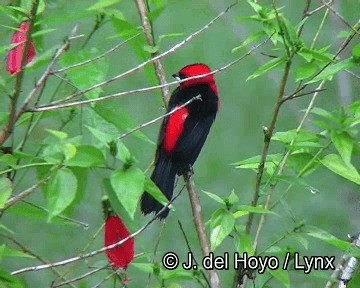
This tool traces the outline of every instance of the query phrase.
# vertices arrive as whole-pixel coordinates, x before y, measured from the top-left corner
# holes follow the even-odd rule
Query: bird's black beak
[[[172,75],[172,77],[176,79],[178,81],[182,80],[181,79],[179,75],[175,73],[175,74]]]

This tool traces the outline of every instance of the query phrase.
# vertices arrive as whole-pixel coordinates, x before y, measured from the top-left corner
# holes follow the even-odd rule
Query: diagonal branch
[[[177,50],[185,45],[196,37],[204,31],[208,29],[215,23],[223,16],[234,6],[238,3],[235,2],[224,10],[224,11],[219,14],[209,22],[198,30],[191,34],[186,38],[168,50],[144,62],[133,68],[114,77],[83,90],[75,93],[61,100],[52,103],[53,105],[65,102],[78,97],[88,92],[98,88],[103,87],[111,83],[129,75],[138,71],[148,64],[172,54]]]
[[[197,191],[196,191],[194,182],[192,178],[191,172],[187,173],[189,174],[184,174],[183,176],[186,183],[186,188],[187,188],[192,209],[193,219],[198,236],[203,256],[204,257],[209,256],[211,251],[209,243],[207,238],[204,221],[202,217],[201,210],[201,205]],[[219,277],[216,270],[208,270],[210,280],[210,284],[211,288],[216,288],[220,287],[220,282]]]
[[[152,91],[161,88],[165,86],[169,86],[181,83],[192,79],[196,79],[206,77],[226,70],[232,66],[236,64],[245,58],[250,55],[261,46],[267,43],[271,38],[271,36],[260,43],[251,48],[248,52],[240,57],[220,68],[213,70],[212,72],[187,78],[182,80],[170,82],[166,84],[148,87],[137,89],[132,90],[109,95],[98,98],[85,100],[61,104],[57,101],[50,103],[46,105],[31,108],[26,111],[30,112],[41,112],[55,110],[65,108],[73,107],[107,100],[127,95],[135,94],[136,93]]]
[[[118,242],[113,244],[91,252],[70,258],[60,261],[48,264],[42,265],[23,268],[12,272],[11,274],[16,275],[27,272],[33,271],[37,271],[47,269],[52,269],[53,267],[64,266],[84,259],[89,258],[104,252],[110,250],[123,244],[127,241],[139,235],[153,223],[161,213],[177,199],[183,191],[184,187],[183,187],[172,200],[168,203],[149,221],[142,227],[138,230],[127,237]]]
[[[183,104],[179,106],[178,106],[169,112],[154,119],[148,122],[142,124],[134,128],[118,137],[118,140],[120,140],[137,131],[154,123],[168,116],[185,107],[191,103],[192,102],[197,100],[201,100],[201,95],[199,95],[197,96],[192,98]]]

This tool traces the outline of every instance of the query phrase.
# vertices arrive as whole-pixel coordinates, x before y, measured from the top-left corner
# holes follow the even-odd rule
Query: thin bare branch
[[[112,48],[105,52],[91,59],[71,65],[67,67],[51,72],[54,73],[59,73],[85,65],[98,60],[117,50],[117,49],[121,47],[127,43],[134,39],[140,35],[140,33],[137,33],[137,34],[116,45]]]
[[[118,140],[120,140],[137,131],[143,128],[155,123],[160,120],[168,116],[185,107],[195,100],[201,100],[201,95],[199,95],[197,96],[192,98],[183,104],[179,106],[178,106],[169,112],[150,121],[142,124],[121,135],[122,136],[118,137]]]
[[[320,0],[321,3],[326,6],[327,9],[329,10],[337,17],[346,25],[356,34],[359,36],[360,36],[360,35],[359,31],[352,26],[343,16],[332,7],[331,7],[329,3],[325,2],[324,0]]]
[[[5,127],[0,134],[0,145],[2,145],[8,138],[12,133],[17,119],[16,109],[19,97],[21,92],[21,88],[24,76],[24,67],[26,63],[31,39],[31,35],[35,21],[36,17],[36,12],[39,4],[39,0],[36,0],[32,2],[31,10],[29,16],[28,23],[29,21],[29,27],[25,34],[25,38],[26,40],[24,44],[24,49],[22,52],[20,70],[17,74],[16,77],[14,89],[14,92],[10,98],[9,117]]]
[[[45,83],[47,79],[50,75],[53,67],[58,59],[68,48],[70,44],[70,40],[69,39],[74,36],[77,30],[77,25],[75,25],[75,26],[72,30],[69,37],[65,42],[57,51],[54,56],[52,60],[35,86],[24,101],[16,116],[17,120],[21,115],[27,108],[28,105],[39,90]]]
[[[320,11],[327,6],[323,5],[321,5],[321,6],[313,10],[306,13],[306,16],[309,17],[316,13]],[[331,0],[328,2],[326,2],[330,5],[335,1],[333,0]]]
[[[188,250],[193,256],[194,262],[199,268],[199,266],[198,262],[193,254],[190,244],[187,237],[184,229],[182,224],[180,220],[178,220],[178,224],[179,226],[186,243]],[[202,268],[200,271],[202,275],[208,286],[209,287],[211,288],[211,286],[208,279],[207,278]]]
[[[113,244],[91,252],[81,255],[70,258],[60,261],[48,264],[42,265],[23,268],[12,272],[11,275],[16,275],[27,272],[33,271],[37,271],[47,269],[54,267],[63,266],[79,261],[84,259],[89,258],[121,245],[130,239],[134,238],[140,234],[146,229],[156,220],[158,215],[166,209],[172,203],[179,197],[182,192],[184,188],[183,187],[172,200],[168,203],[149,221],[142,227],[138,230],[127,237],[118,242]]]
[[[289,100],[292,100],[296,98],[313,94],[317,92],[321,92],[327,90],[324,88],[322,89],[316,89],[312,91],[302,93],[298,94],[293,94],[286,96],[283,97],[282,102],[283,103]]]
[[[186,183],[186,187],[189,195],[189,199],[191,204],[193,219],[198,236],[203,256],[204,257],[209,256],[211,251],[210,247],[206,233],[204,221],[202,217],[201,210],[201,206],[198,193],[196,191],[194,182],[192,178],[192,172],[187,173],[189,174],[184,174],[183,176]],[[215,288],[220,287],[220,282],[218,274],[216,270],[208,270],[210,281],[210,287]]]
[[[262,42],[258,44],[252,48],[245,54],[233,61],[222,67],[218,69],[213,70],[212,72],[196,76],[191,77],[177,81],[170,82],[163,85],[159,85],[137,89],[132,90],[118,93],[109,95],[99,98],[62,104],[57,104],[57,102],[53,102],[46,105],[36,107],[26,110],[29,112],[39,112],[48,111],[65,108],[73,107],[92,103],[109,100],[110,99],[142,92],[146,92],[155,90],[165,86],[169,86],[181,83],[192,79],[196,79],[201,78],[218,73],[224,71],[242,60],[253,53],[257,49],[267,43],[271,37],[268,37]]]

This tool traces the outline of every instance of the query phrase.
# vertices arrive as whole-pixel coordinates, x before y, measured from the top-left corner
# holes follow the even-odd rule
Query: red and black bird
[[[155,167],[151,177],[152,180],[169,200],[172,199],[176,175],[181,175],[189,171],[196,160],[204,144],[217,113],[219,103],[218,92],[213,75],[208,75],[200,78],[190,79],[181,83],[173,92],[170,98],[169,103],[168,112],[182,105],[200,94],[201,100],[196,100],[167,117],[163,121],[159,135],[157,149],[155,159]],[[192,64],[182,68],[178,73],[171,76],[179,80],[184,80],[191,77],[211,73],[210,68],[204,64]],[[159,212],[164,206],[158,202],[149,193],[143,193],[141,201],[141,209],[144,214],[155,213]],[[170,210],[166,208],[158,217],[162,219],[166,218]]]

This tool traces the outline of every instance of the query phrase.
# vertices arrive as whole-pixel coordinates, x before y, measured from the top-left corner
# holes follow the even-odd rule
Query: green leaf
[[[3,209],[7,200],[8,200],[12,193],[13,189],[12,182],[7,178],[3,177],[1,178],[0,179],[0,210],[2,207]]]
[[[319,239],[324,242],[349,254],[350,254],[355,257],[360,257],[360,248],[355,246],[351,243],[340,239],[329,233],[321,229],[314,226],[307,226],[307,230],[306,234],[312,237]]]
[[[160,48],[158,45],[152,46],[148,45],[144,45],[143,47],[144,51],[148,52],[152,54],[157,52]]]
[[[67,74],[72,83],[79,89],[83,90],[103,81],[104,81],[108,71],[109,65],[107,58],[102,58],[96,61],[93,61],[87,64],[67,71]],[[62,56],[59,61],[63,69],[64,68],[74,64],[88,60],[97,56],[101,53],[95,48],[90,49],[92,50],[82,50],[74,52],[69,51]],[[98,88],[85,93],[85,96],[90,99],[98,98],[102,91],[102,88]]]
[[[161,35],[159,37],[158,43],[159,43],[164,40],[166,39],[178,37],[182,36],[186,33],[171,33],[167,34]]]
[[[239,231],[239,232],[236,238],[234,239],[236,240],[235,245],[237,247],[237,251],[241,257],[242,254],[247,252],[248,256],[253,256],[255,252],[254,250],[251,236],[244,231]]]
[[[327,55],[329,54],[325,53],[320,50],[316,50],[307,48],[306,47],[302,47],[298,53],[301,56],[308,62],[310,62],[314,60],[316,60],[322,63],[323,62],[327,62],[332,61],[332,55]]]
[[[131,263],[131,266],[136,268],[142,271],[142,272],[149,273],[154,273],[154,264],[150,263]]]
[[[236,168],[249,169],[257,169],[261,160],[261,155],[256,155],[258,156],[251,157],[247,159],[236,162],[231,164],[236,166]],[[266,167],[270,165],[272,166],[277,165],[281,160],[283,156],[282,154],[269,154],[267,157],[266,161],[265,166]]]
[[[324,158],[320,160],[322,164],[330,170],[339,175],[355,183],[360,185],[360,176],[358,172],[355,167],[351,164],[350,163],[346,164],[342,158],[339,155],[335,154],[329,154],[324,157]]]
[[[131,154],[129,150],[122,141],[118,141],[116,142],[117,152],[116,157],[125,164],[130,164],[134,161],[134,157]]]
[[[227,197],[225,202],[231,204],[229,205],[233,205],[239,202],[239,198],[235,193],[234,188],[228,197]]]
[[[46,34],[50,33],[54,31],[56,31],[56,29],[44,29],[39,31],[38,31],[32,34],[32,38],[34,38],[45,35]]]
[[[280,269],[270,270],[272,269],[267,269],[268,272],[277,280],[285,286],[285,287],[290,288],[290,281],[289,272],[286,270]]]
[[[69,166],[88,167],[93,167],[100,166],[105,164],[105,160],[103,155],[101,151],[93,146],[87,145],[81,145],[76,147],[76,154],[70,159],[71,160],[65,161],[65,165]]]
[[[267,34],[263,31],[259,31],[247,37],[241,45],[236,47],[231,50],[232,53],[234,53],[246,46],[255,41],[265,36]]]
[[[290,168],[294,168],[298,174],[301,170],[302,176],[308,174],[312,172],[318,167],[319,163],[317,160],[313,160],[314,156],[312,154],[304,152],[294,152],[289,156],[288,161],[288,167]],[[295,179],[289,178],[291,179],[289,184],[298,184],[302,186],[309,186],[305,184],[307,183],[302,183],[298,181]],[[309,161],[313,161],[313,163],[309,165]],[[283,180],[287,178],[280,178],[282,177],[278,178]],[[306,170],[302,170],[306,167],[307,167]]]
[[[46,129],[47,133],[48,132],[57,138],[61,140],[63,140],[67,138],[68,136],[68,134],[62,131],[59,131],[50,129]]]
[[[238,211],[241,211],[251,213],[249,212],[253,213],[268,214],[272,214],[276,215],[278,214],[270,210],[266,209],[261,205],[256,206],[256,207],[248,205],[241,205],[240,207],[239,205]]]
[[[3,288],[24,288],[24,286],[19,278],[11,275],[5,271],[1,269],[0,270],[0,287]]]
[[[306,63],[300,66],[295,69],[294,70],[297,82],[310,77],[317,71],[317,66],[312,63]]]
[[[270,138],[273,140],[282,142],[287,143],[291,143],[295,138],[296,142],[317,142],[319,141],[319,137],[314,133],[310,132],[306,130],[301,130],[297,133],[295,129],[283,132],[277,132]]]
[[[114,125],[119,129],[123,131],[127,131],[131,129],[131,128],[135,126],[134,121],[128,116],[126,112],[122,110],[119,106],[115,105],[109,101],[101,102],[96,103],[94,109],[96,113],[100,116],[106,121]],[[143,132],[139,131],[135,131],[132,135],[151,144],[156,144],[148,138]]]
[[[136,167],[132,166],[127,169],[118,170],[113,173],[111,177],[111,184],[116,193],[119,200],[129,215],[132,220],[133,220],[138,201],[141,195],[144,191],[144,187],[145,177],[142,171]]]
[[[9,257],[18,257],[29,258],[33,258],[35,257],[31,255],[18,250],[13,249],[9,247],[4,244],[0,246],[0,259],[3,259]]]
[[[66,143],[62,144],[62,150],[64,154],[66,160],[72,159],[77,153],[77,147],[74,145],[70,143]]]
[[[360,58],[360,43],[359,43],[353,47],[352,50],[352,55],[355,62],[359,62]]]
[[[286,61],[286,57],[282,57],[274,59],[273,59],[269,61],[254,71],[246,80],[247,81],[258,77],[274,69]]]
[[[339,119],[337,118],[331,113],[323,109],[318,107],[315,107],[311,109],[311,113],[315,114],[322,117],[335,123],[338,123],[339,121]]]
[[[233,230],[235,222],[235,219],[232,213],[224,209],[217,209],[213,214],[210,220],[211,226],[211,233],[210,238],[211,246],[211,250],[214,251]]]
[[[233,213],[234,218],[236,219],[249,214],[251,212],[247,211],[237,211]]]
[[[87,9],[88,11],[95,10],[100,10],[100,9],[108,7],[113,5],[121,1],[122,0],[100,0],[91,6]]]
[[[334,74],[335,74],[339,72],[352,67],[356,65],[356,63],[350,58],[349,58],[334,64],[330,65],[327,67],[318,75],[311,80],[305,83],[306,84],[314,83],[319,81],[325,79],[331,80]]]
[[[346,132],[342,132],[338,133],[335,131],[333,131],[332,136],[332,141],[335,147],[346,164],[351,164],[351,157],[354,144],[354,139]]]
[[[213,194],[213,193],[202,190],[202,192],[206,194],[209,197],[217,202],[221,204],[225,204],[225,201],[220,197],[215,194]]]
[[[49,216],[48,221],[51,221],[54,216],[58,215],[66,209],[72,202],[75,198],[77,189],[77,180],[75,176],[70,169],[64,168],[57,171],[54,176],[50,179],[49,183],[46,187],[46,191],[45,194],[47,199],[49,212]]]
[[[101,142],[104,146],[109,147],[108,143],[112,141],[115,139],[114,135],[112,135],[101,130],[91,127],[87,125],[84,126],[92,133],[92,134],[97,140]]]
[[[165,195],[162,192],[153,181],[147,178],[145,178],[144,186],[144,190],[157,200],[159,202],[164,205],[168,204],[169,202]]]

